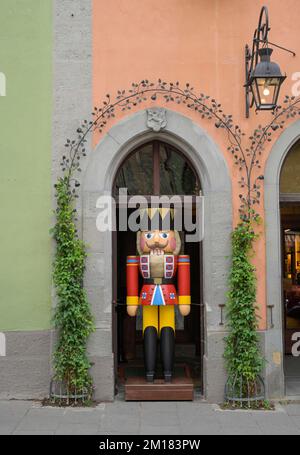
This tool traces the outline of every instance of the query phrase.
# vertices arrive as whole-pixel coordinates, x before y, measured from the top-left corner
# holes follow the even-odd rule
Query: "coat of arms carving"
[[[166,114],[166,110],[162,108],[158,108],[154,109],[147,109],[147,126],[154,131],[157,132],[166,127],[167,123]]]

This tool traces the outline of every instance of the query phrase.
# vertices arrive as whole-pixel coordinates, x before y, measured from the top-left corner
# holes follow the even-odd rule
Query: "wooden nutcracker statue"
[[[175,342],[175,305],[178,305],[180,313],[184,316],[189,315],[191,302],[190,291],[190,260],[188,255],[179,255],[181,244],[179,233],[173,228],[174,218],[174,213],[172,209],[158,208],[141,210],[143,219],[141,223],[142,229],[137,235],[137,250],[139,255],[127,257],[127,311],[130,316],[136,316],[139,304],[142,306],[144,355],[146,378],[147,382],[153,382],[155,378],[157,346],[159,340],[161,357],[165,382],[171,382],[173,373]],[[139,294],[139,272],[144,279],[141,291]],[[164,220],[168,220],[168,229],[164,229]],[[175,284],[176,274],[177,276],[177,290]]]

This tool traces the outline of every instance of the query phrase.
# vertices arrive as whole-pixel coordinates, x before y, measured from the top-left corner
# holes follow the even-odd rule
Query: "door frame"
[[[231,179],[227,163],[222,152],[205,130],[198,124],[176,111],[165,109],[166,123],[159,132],[153,130],[147,123],[147,110],[145,109],[128,116],[114,125],[103,137],[95,148],[88,156],[81,189],[82,235],[84,242],[89,245],[84,284],[87,292],[96,324],[96,328],[89,340],[89,354],[93,364],[91,372],[95,386],[95,399],[102,401],[114,400],[114,363],[112,329],[112,278],[112,236],[110,231],[101,232],[97,230],[97,221],[99,214],[99,198],[107,197],[111,199],[111,189],[116,172],[126,155],[143,142],[155,139],[164,140],[180,150],[189,158],[200,177],[205,204],[203,251],[203,299],[205,307],[204,314],[204,337],[205,341],[203,361],[204,383],[204,397],[211,402],[218,402],[223,400],[226,377],[223,354],[226,332],[221,324],[221,307],[225,302],[228,278],[231,260],[232,206],[232,190]]]
[[[118,292],[117,273],[118,268],[117,265],[118,255],[117,257],[118,248],[117,237],[118,239],[117,231],[112,232],[112,277],[113,275],[112,286],[113,305],[112,314],[112,331],[113,343],[114,365],[114,371],[115,377],[114,382],[115,386],[115,390],[117,393],[117,382],[119,362],[119,351],[118,353],[119,347],[118,338],[119,334],[118,325],[118,317],[117,306],[118,300],[117,296]],[[200,357],[201,385],[201,394],[203,394],[204,385],[203,384],[203,361],[205,341],[204,330],[204,314],[203,291],[203,254],[202,241],[198,242],[199,252],[199,274],[200,278],[199,283],[199,304],[200,308],[199,317],[199,331],[200,337],[199,341]],[[118,210],[119,204],[117,200],[116,201],[115,210]],[[142,196],[149,201],[151,196]]]
[[[269,311],[267,327],[264,333],[264,347],[265,357],[267,361],[265,369],[266,391],[268,398],[283,398],[285,394],[284,357],[284,339],[283,334],[284,320],[282,300],[283,296],[282,277],[282,242],[280,212],[280,202],[282,198],[280,194],[280,175],[283,163],[288,153],[292,147],[300,138],[300,120],[297,120],[283,131],[273,146],[266,161],[264,177],[264,199],[265,217],[266,249],[266,274],[267,296],[267,307]],[[270,324],[271,312],[272,310],[272,325]],[[283,196],[284,199],[289,196]]]

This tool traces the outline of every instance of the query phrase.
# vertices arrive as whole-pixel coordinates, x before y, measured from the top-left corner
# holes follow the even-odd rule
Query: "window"
[[[139,147],[126,159],[118,172],[115,182],[115,193],[120,188],[127,188],[129,195],[195,195],[199,194],[200,186],[198,179],[191,165],[184,155],[171,145],[160,141],[153,141]]]
[[[280,193],[300,193],[300,142],[297,142],[291,149],[288,154],[283,164],[280,179]]]

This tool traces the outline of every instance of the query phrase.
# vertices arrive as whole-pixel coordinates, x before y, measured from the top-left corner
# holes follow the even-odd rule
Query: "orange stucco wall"
[[[189,81],[197,93],[204,93],[217,99],[222,105],[225,113],[232,114],[235,122],[239,124],[248,136],[258,124],[264,125],[270,119],[271,113],[256,113],[252,108],[249,119],[245,119],[244,82],[244,47],[247,42],[251,46],[253,33],[257,26],[260,9],[264,4],[268,5],[271,29],[269,37],[270,41],[292,49],[297,53],[297,58],[279,50],[274,50],[273,59],[288,76],[281,90],[281,97],[285,94],[292,95],[292,74],[300,70],[299,56],[300,52],[299,30],[300,4],[299,0],[271,0],[267,1],[255,0],[110,0],[93,0],[93,102],[96,107],[108,92],[113,96],[120,89],[128,89],[132,83],[145,79],[155,81],[159,78],[184,84]],[[227,151],[228,142],[224,131],[214,128],[214,121],[202,120],[199,115],[182,106],[167,104],[168,108],[176,110],[191,118],[207,131],[223,152],[232,175],[234,219],[234,223],[238,221],[239,192],[239,173]],[[265,328],[266,323],[265,284],[265,239],[263,225],[260,238],[256,245],[256,254],[253,260],[257,268],[258,284],[258,301],[261,329]],[[262,160],[263,166],[272,145],[276,139],[275,134],[273,141],[265,151]],[[150,101],[138,108],[154,105],[164,105],[163,101]],[[118,112],[109,127],[118,121],[127,113]],[[263,216],[263,194],[260,209]],[[94,144],[100,139],[99,135],[95,135]]]

